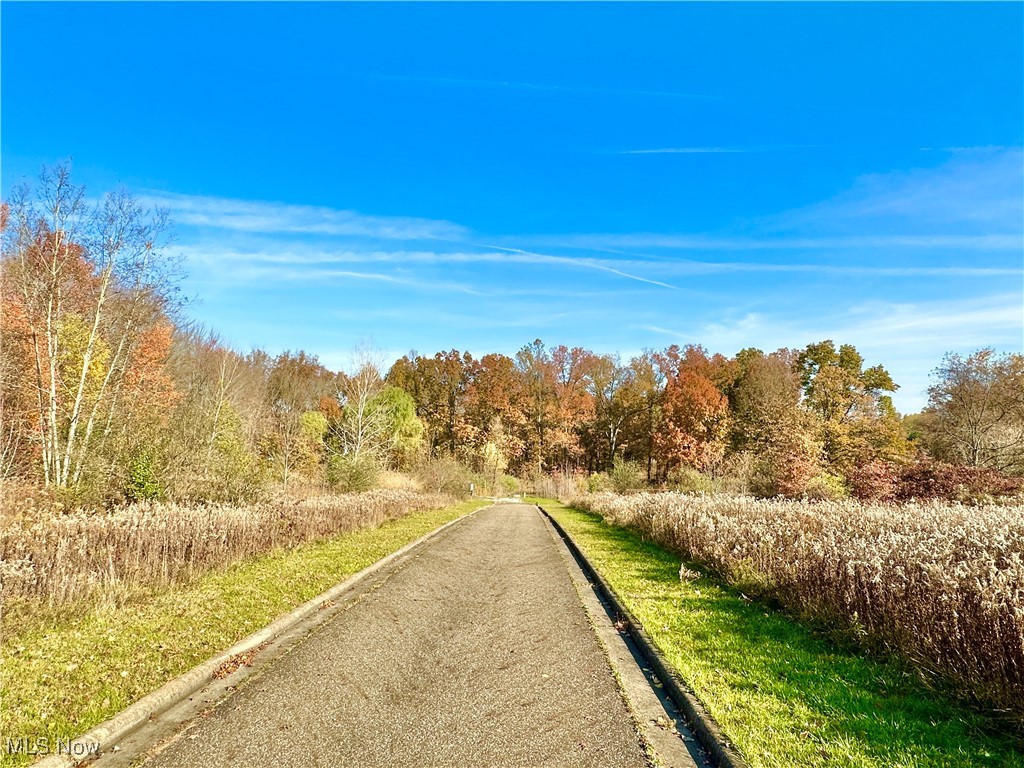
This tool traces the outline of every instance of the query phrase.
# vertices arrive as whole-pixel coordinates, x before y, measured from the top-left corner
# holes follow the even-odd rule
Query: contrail
[[[480,247],[528,256],[545,261],[566,264],[571,266],[584,267],[606,272],[637,281],[675,290],[677,286],[635,275],[585,259],[540,254],[520,249],[504,247],[487,244],[473,244]]]

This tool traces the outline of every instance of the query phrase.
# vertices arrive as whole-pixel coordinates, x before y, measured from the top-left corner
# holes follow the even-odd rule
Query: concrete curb
[[[724,736],[717,724],[706,711],[694,694],[687,689],[678,675],[666,662],[635,616],[628,610],[615,592],[592,566],[564,528],[542,506],[536,505],[563,539],[582,569],[605,601],[626,620],[626,630],[662,684],[667,695],[687,719],[694,733],[705,750],[712,755],[719,768],[749,768],[748,764]]]
[[[462,522],[492,504],[475,510],[445,524],[390,554],[233,645],[229,649],[170,681],[111,718],[70,741],[66,746],[68,754],[50,755],[33,762],[34,768],[69,768],[95,758],[115,743],[127,736],[154,717],[195,693],[214,680],[214,672],[233,656],[251,651],[273,640],[321,609],[324,603],[336,600],[371,575],[425,544],[449,528]]]

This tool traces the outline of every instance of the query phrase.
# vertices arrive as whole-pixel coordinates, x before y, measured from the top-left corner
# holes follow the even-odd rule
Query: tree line
[[[991,472],[986,478],[1024,475],[1024,356],[983,349],[969,356],[949,354],[937,369],[925,412],[903,418],[891,404],[897,385],[882,365],[869,365],[854,346],[826,340],[800,349],[742,350],[732,357],[710,353],[698,344],[646,351],[630,359],[534,340],[512,356],[449,351],[427,356],[412,352],[389,366],[363,349],[349,372],[332,372],[307,352],[239,352],[188,320],[177,292],[182,267],[172,252],[168,217],[120,189],[90,203],[65,166],[43,169],[37,185],[16,188],[0,210],[3,240],[0,480],[54,488],[77,498],[108,501],[147,498],[239,499],[257,495],[270,483],[316,482],[353,490],[369,486],[383,469],[428,471],[441,465],[465,467],[492,491],[512,477],[531,479],[558,474],[700,490],[716,487],[768,496],[831,495],[888,488],[898,496],[901,477],[914,493],[943,481],[940,473],[919,477],[923,460]]]

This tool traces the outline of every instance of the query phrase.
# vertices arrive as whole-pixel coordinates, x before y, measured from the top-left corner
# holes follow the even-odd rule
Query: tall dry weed
[[[968,698],[1024,716],[1024,506],[964,506],[946,503],[870,504],[851,501],[814,503],[729,496],[689,496],[671,493],[621,496],[605,493],[569,500],[573,506],[595,512],[612,522],[632,529],[687,559],[708,566],[744,590],[778,601],[796,616],[840,628],[867,647],[898,653],[927,675],[946,679]]]
[[[444,496],[392,489],[348,495],[312,495],[302,498],[284,496],[245,506],[225,504],[192,505],[144,501],[112,511],[77,511],[66,513],[29,503],[14,511],[12,503],[0,519],[0,600],[23,599],[57,609],[100,595],[115,594],[138,587],[166,586],[253,555],[380,524],[418,510],[442,506],[449,501]]]

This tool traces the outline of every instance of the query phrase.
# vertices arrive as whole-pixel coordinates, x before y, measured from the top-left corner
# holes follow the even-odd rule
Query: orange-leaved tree
[[[5,305],[18,307],[22,347],[29,351],[33,430],[21,436],[38,460],[39,472],[45,484],[63,487],[78,485],[89,467],[95,465],[106,426],[123,414],[126,400],[119,396],[141,335],[161,319],[174,297],[177,260],[166,252],[168,223],[165,211],[147,209],[123,189],[106,194],[93,208],[87,204],[84,188],[73,184],[67,164],[42,170],[36,189],[23,185],[14,189],[9,200],[9,220],[3,234],[3,266]],[[101,475],[108,470],[94,466]]]
[[[662,418],[655,441],[663,466],[663,473],[676,466],[683,465],[704,471],[714,468],[721,460],[726,450],[729,418],[728,399],[715,382],[715,377],[724,381],[728,362],[719,355],[710,359],[702,348],[691,346],[686,348],[685,353],[674,360],[676,371],[666,384],[662,409]]]

